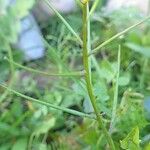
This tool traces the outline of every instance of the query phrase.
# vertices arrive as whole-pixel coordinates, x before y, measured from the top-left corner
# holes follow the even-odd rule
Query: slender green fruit
[[[82,117],[86,117],[89,118],[94,119],[96,118],[92,116],[78,111],[70,109],[55,105],[52,104],[44,101],[43,100],[39,100],[25,95],[12,89],[8,87],[3,84],[0,84],[0,86],[4,88],[10,92],[16,95],[32,102],[38,103],[42,105],[44,105],[48,107],[62,111],[70,114]]]
[[[105,46],[114,40],[127,33],[132,30],[138,26],[142,24],[150,19],[150,16],[149,16],[145,18],[141,21],[140,21],[137,23],[129,27],[122,31],[123,32],[118,33],[107,40],[92,50],[89,54],[89,56],[98,52],[101,48]]]
[[[65,77],[70,77],[75,76],[79,77],[84,75],[84,72],[83,71],[79,72],[75,72],[61,73],[49,73],[38,70],[36,70],[32,68],[27,67],[12,61],[12,60],[9,59],[5,57],[4,59],[5,59],[10,63],[18,67],[19,68],[21,68],[27,71],[34,73],[41,74],[47,76],[56,76],[54,77],[58,76]]]

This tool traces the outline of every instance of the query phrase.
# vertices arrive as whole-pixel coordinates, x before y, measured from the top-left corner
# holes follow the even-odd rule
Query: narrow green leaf
[[[55,8],[51,3],[49,0],[44,0],[52,11],[59,17],[57,18],[61,18],[60,19],[69,30],[77,39],[80,43],[81,45],[82,43],[82,41],[80,37],[79,36],[69,24],[64,18]]]
[[[48,107],[52,107],[51,108],[59,110],[70,114],[82,117],[86,117],[89,118],[94,119],[96,118],[92,116],[78,111],[66,108],[59,106],[54,105],[49,103],[42,100],[39,100],[25,95],[14,90],[10,88],[9,88],[3,84],[0,84],[0,86],[6,89],[12,93],[18,96],[26,99],[27,100],[38,103],[44,105]]]

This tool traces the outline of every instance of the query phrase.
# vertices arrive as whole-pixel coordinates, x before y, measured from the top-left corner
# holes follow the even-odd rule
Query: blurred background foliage
[[[120,148],[120,140],[124,139],[131,131],[137,133],[136,126],[138,126],[140,133],[141,147],[146,150],[150,150],[149,140],[150,142],[150,114],[144,105],[146,100],[150,100],[150,60],[150,38],[149,21],[129,33],[114,41],[100,51],[96,56],[99,69],[98,71],[92,63],[94,90],[97,99],[97,103],[105,120],[107,125],[109,125],[112,108],[115,78],[117,70],[117,54],[118,44],[121,44],[121,65],[119,83],[119,103],[117,113],[116,125],[112,135],[118,149],[126,149],[126,142],[129,138],[122,142]],[[0,87],[0,150],[26,150],[27,148],[39,150],[60,149],[64,150],[77,149],[93,150],[98,149],[104,149],[106,141],[101,132],[95,125],[95,121],[79,117],[77,117],[37,104],[25,101],[20,98],[9,93],[3,98],[5,91]],[[53,73],[71,70],[82,70],[82,56],[81,47],[77,44],[76,40],[56,16],[51,17],[48,22],[39,23],[44,37],[47,42],[45,43],[46,51],[45,57],[37,61],[24,62],[22,53],[13,47],[13,44],[16,43],[18,34],[20,30],[20,20],[27,15],[28,11],[32,8],[34,1],[18,0],[16,4],[11,7],[6,8],[5,0],[0,0],[0,82],[4,82],[9,83],[11,80],[9,64],[3,57],[7,55],[8,47],[11,45],[13,51],[14,61],[27,66],[40,70]],[[87,104],[83,101],[88,100],[83,79],[73,78],[52,77],[52,78],[30,73],[22,69],[15,68],[15,80],[12,87],[18,91],[27,95],[61,106],[89,113],[92,111],[89,104]],[[135,10],[123,10],[119,10],[111,14],[107,14],[102,8],[104,1],[99,6],[91,19],[91,40],[93,48],[114,35],[142,18]],[[79,8],[75,13],[65,14],[65,18],[78,33],[81,33],[81,11]]]

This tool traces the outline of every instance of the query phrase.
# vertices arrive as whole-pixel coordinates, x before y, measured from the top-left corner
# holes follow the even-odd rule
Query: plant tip
[[[81,0],[82,5],[83,4],[86,4],[90,1],[88,0]]]

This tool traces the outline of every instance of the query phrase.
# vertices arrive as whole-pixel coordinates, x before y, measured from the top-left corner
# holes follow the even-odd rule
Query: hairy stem
[[[89,32],[88,27],[89,29],[88,24],[89,26],[88,19],[88,0],[84,3],[83,4],[83,62],[85,73],[85,77],[86,85],[88,93],[89,96],[95,113],[96,115],[99,126],[100,127],[101,127],[104,134],[108,142],[111,149],[114,150],[115,150],[115,147],[113,141],[104,124],[102,118],[99,113],[99,111],[96,104],[96,100],[94,95],[93,88],[90,76],[90,72],[89,65],[90,67],[89,63],[88,52],[89,42],[88,44],[89,39],[88,34],[89,36],[88,30]]]

